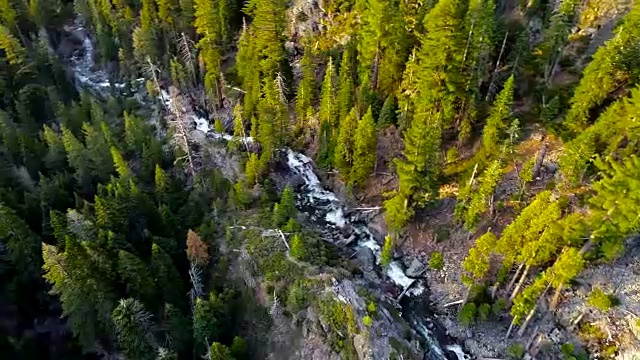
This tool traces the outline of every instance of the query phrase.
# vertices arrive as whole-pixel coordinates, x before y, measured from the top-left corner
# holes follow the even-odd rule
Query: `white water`
[[[365,225],[350,224],[350,222],[345,216],[345,211],[341,202],[334,193],[324,189],[314,170],[313,161],[305,155],[286,149],[288,166],[292,172],[301,176],[304,180],[306,203],[311,204],[324,213],[324,221],[338,228],[343,228],[348,225],[353,225],[353,229],[359,238],[357,246],[370,248],[375,256],[377,263],[380,264],[381,247]],[[71,59],[78,87],[86,87],[101,92],[110,87],[107,73],[101,70],[95,70],[93,61],[94,51],[93,43],[80,22],[76,20],[75,27],[76,31],[83,38],[83,51],[82,56],[77,54]],[[417,281],[406,276],[399,262],[393,261],[387,269],[387,276],[402,289],[413,286],[406,294],[410,296],[423,294],[424,288],[421,284],[413,284]],[[216,133],[211,128],[209,121],[188,111],[190,117],[195,124],[195,128],[214,138],[229,141],[234,139],[233,135]],[[447,359],[442,349],[429,329],[417,319],[414,323],[418,331],[425,337],[432,352],[439,359]],[[458,360],[465,360],[470,359],[457,344],[448,344],[445,349],[455,354]],[[172,99],[165,90],[161,90],[160,99],[168,109],[172,106]],[[246,137],[241,140],[246,144],[254,142],[251,137]],[[114,83],[114,88],[124,88],[124,84]],[[135,79],[135,83],[143,83],[145,78]]]
[[[305,194],[307,203],[326,212],[324,219],[328,224],[331,224],[338,228],[343,228],[348,224],[348,220],[344,217],[344,210],[342,204],[335,194],[323,188],[320,181],[314,171],[313,161],[305,155],[287,149],[287,163],[290,169],[296,174],[300,175],[304,179],[305,185]],[[406,276],[399,262],[393,261],[387,269],[387,274],[392,281],[403,289],[413,286],[407,293],[413,295],[419,295],[425,290],[421,285],[413,285],[417,281]],[[373,235],[366,226],[360,226],[354,225],[354,230],[358,235],[359,239],[358,243],[358,247],[366,247],[371,249],[376,258],[377,263],[380,264],[381,258],[381,247],[376,241]]]

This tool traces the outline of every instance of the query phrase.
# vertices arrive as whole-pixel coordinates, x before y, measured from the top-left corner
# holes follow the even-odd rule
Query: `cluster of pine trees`
[[[209,273],[220,256],[212,244],[230,217],[252,203],[247,189],[257,185],[268,188],[268,175],[279,148],[291,146],[307,150],[323,169],[336,169],[341,179],[354,189],[363,188],[378,166],[378,141],[381,128],[396,127],[403,138],[403,151],[392,163],[398,186],[383,204],[390,234],[385,242],[386,255],[416,211],[439,200],[439,186],[453,180],[460,183],[455,218],[473,232],[495,211],[495,191],[503,175],[515,166],[525,187],[534,179],[532,162],[520,164],[514,153],[524,127],[535,122],[562,137],[566,146],[559,161],[561,177],[553,191],[540,192],[501,233],[480,235],[463,264],[469,286],[488,284],[505,299],[516,324],[524,331],[540,301],[553,287],[555,303],[562,290],[589,260],[620,256],[626,238],[639,228],[637,182],[640,171],[637,143],[638,62],[640,58],[640,4],[635,4],[615,27],[612,37],[590,56],[566,51],[584,29],[600,21],[595,0],[497,2],[493,0],[329,0],[319,12],[323,20],[319,31],[298,34],[291,49],[292,24],[301,19],[284,0],[123,0],[29,1],[0,0],[0,269],[2,302],[15,304],[15,320],[27,324],[46,315],[41,305],[54,302],[50,296],[28,296],[33,287],[42,290],[50,286],[78,343],[77,349],[95,353],[123,352],[129,358],[208,356],[223,359],[246,357],[235,318],[242,295]],[[109,68],[113,80],[128,82],[143,75],[154,111],[121,94],[104,99],[77,91],[56,51],[74,17],[86,26],[97,46],[97,66]],[[233,131],[232,149],[243,150],[244,179],[232,185],[217,172],[200,169],[182,110],[192,105],[209,114],[233,113],[232,122],[216,118],[216,132]],[[288,188],[270,215],[271,226],[291,233],[291,257],[307,260],[310,252],[295,220],[292,190]],[[14,336],[0,343],[10,354],[30,351],[29,343]],[[567,70],[581,73],[577,84],[561,85],[554,83],[556,73]],[[155,110],[166,114],[172,140],[163,137],[165,123],[150,125]],[[588,184],[582,208],[568,200],[578,186]],[[154,100],[161,90],[169,88],[173,101],[169,109]],[[535,106],[515,112],[515,104],[524,99]],[[543,24],[541,34],[530,33],[532,23]],[[570,64],[588,62],[583,69]]]

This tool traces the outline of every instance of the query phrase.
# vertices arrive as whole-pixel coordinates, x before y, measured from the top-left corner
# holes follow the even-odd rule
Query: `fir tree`
[[[599,105],[616,89],[627,84],[634,77],[625,76],[632,73],[638,67],[637,56],[639,50],[637,40],[640,36],[640,6],[634,6],[630,12],[625,16],[612,39],[603,46],[599,48],[593,56],[593,60],[588,64],[570,102],[571,106],[565,118],[565,126],[576,134],[585,129],[588,121],[590,111]]]
[[[385,241],[381,252],[380,259],[380,263],[383,267],[387,267],[391,263],[393,255],[393,246],[394,246],[392,237],[388,235],[388,236],[385,237]]]
[[[496,154],[505,136],[505,131],[511,122],[514,86],[514,76],[512,75],[505,84],[503,89],[494,102],[485,126],[483,130],[483,144],[488,154]]]
[[[146,264],[136,256],[124,250],[120,250],[118,253],[118,272],[129,288],[129,293],[134,296],[138,297],[147,301],[151,300],[155,292],[155,288],[152,276]]]
[[[337,96],[338,108],[338,117],[341,124],[349,114],[354,104],[353,98],[354,90],[354,73],[353,69],[354,59],[354,46],[348,43],[343,53],[339,71],[339,76]]]
[[[120,152],[116,147],[112,146],[110,150],[115,168],[121,178],[127,178],[131,177],[131,172],[127,163]]]
[[[350,177],[350,182],[357,184],[362,184],[369,176],[373,172],[376,162],[377,152],[376,154],[377,137],[377,133],[371,107],[369,107],[368,111],[359,122],[355,133],[353,159],[353,166]]]
[[[305,260],[307,256],[306,247],[305,243],[301,235],[300,234],[296,234],[292,237],[290,245],[291,249],[290,252],[293,257],[300,260]]]
[[[300,123],[305,124],[307,115],[309,113],[309,109],[312,109],[315,102],[317,89],[316,84],[315,65],[313,61],[313,55],[311,46],[307,45],[304,51],[303,56],[300,62],[300,66],[302,71],[302,78],[298,86],[296,98],[296,112]]]
[[[329,167],[332,163],[334,137],[336,132],[336,127],[338,123],[338,109],[335,95],[336,91],[334,83],[334,69],[332,59],[330,59],[326,69],[322,86],[319,114],[320,126],[320,133],[318,157],[319,163]]]
[[[387,97],[385,101],[381,110],[380,115],[377,122],[378,126],[383,128],[387,126],[392,125],[396,123],[397,116],[396,114],[397,110],[397,106],[395,98],[393,94]]]
[[[155,326],[151,314],[145,310],[144,306],[139,301],[129,298],[127,299],[121,299],[118,305],[113,311],[111,318],[114,324],[117,336],[118,344],[121,348],[128,358],[142,359],[155,359],[158,345],[154,337]]]
[[[355,108],[352,108],[350,113],[345,118],[341,120],[340,127],[340,131],[335,152],[335,167],[340,173],[342,178],[345,182],[349,182],[353,161],[355,146],[355,136],[358,126],[357,114]]]
[[[156,285],[162,294],[163,299],[166,303],[175,304],[180,304],[180,300],[182,296],[182,281],[179,274],[174,265],[170,257],[161,247],[154,243],[152,246],[151,269],[154,279]]]

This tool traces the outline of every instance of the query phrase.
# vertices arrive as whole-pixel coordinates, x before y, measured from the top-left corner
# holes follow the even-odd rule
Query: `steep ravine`
[[[453,359],[462,360],[470,358],[454,340],[448,336],[443,328],[431,314],[428,307],[428,299],[425,295],[425,283],[420,279],[414,279],[407,276],[399,261],[393,261],[383,273],[380,264],[381,246],[370,231],[365,221],[357,216],[349,215],[345,204],[332,192],[324,188],[315,172],[315,165],[309,157],[289,149],[281,150],[283,164],[287,167],[285,176],[301,179],[301,183],[296,187],[298,208],[309,217],[310,222],[314,223],[323,234],[325,240],[345,249],[349,249],[359,254],[366,254],[372,258],[373,276],[366,279],[375,286],[382,286],[391,281],[398,288],[398,292],[404,295],[400,301],[402,316],[413,329],[423,337],[428,348],[425,352],[425,359],[434,360],[442,360]],[[80,21],[75,21],[73,26],[68,28],[69,32],[82,42],[82,46],[74,54],[70,61],[77,87],[87,89],[105,96],[109,91],[125,88],[124,84],[110,83],[108,73],[97,68],[93,61],[94,53],[94,45],[88,33]],[[209,138],[228,140],[232,139],[231,135],[214,133],[208,120],[194,115],[196,110],[188,111],[193,121],[194,131],[204,132]],[[161,99],[168,105],[172,100],[166,91],[162,91]],[[145,79],[137,79],[136,83],[141,84]],[[243,141],[252,141],[249,137]]]

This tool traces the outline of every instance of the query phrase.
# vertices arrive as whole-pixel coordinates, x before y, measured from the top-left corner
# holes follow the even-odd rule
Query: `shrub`
[[[525,352],[524,346],[520,344],[511,344],[507,349],[507,354],[509,358],[514,359],[520,359],[524,356]]]
[[[614,304],[615,299],[611,296],[607,294],[600,288],[595,288],[589,296],[588,301],[589,305],[601,310],[606,311],[610,309]]]
[[[370,301],[367,306],[367,310],[368,314],[372,316],[376,314],[377,310],[375,303],[372,301]]]
[[[429,265],[432,269],[437,270],[441,270],[444,266],[444,261],[442,253],[441,253],[437,251],[433,251],[431,255],[429,263]]]
[[[482,321],[486,321],[491,313],[492,307],[491,309],[491,305],[487,303],[484,303],[480,305],[478,309],[478,315],[480,320]]]
[[[493,312],[494,316],[498,316],[501,315],[506,308],[507,307],[507,303],[505,299],[501,298],[499,298],[493,303],[492,308],[492,314]]]
[[[373,321],[371,317],[369,316],[364,316],[363,320],[363,324],[368,327],[372,326]]]
[[[469,326],[475,323],[475,319],[477,310],[476,305],[473,303],[466,303],[468,304],[464,305],[460,311],[459,316],[459,320],[463,325],[468,326]]]

